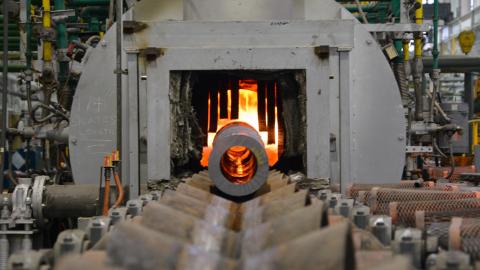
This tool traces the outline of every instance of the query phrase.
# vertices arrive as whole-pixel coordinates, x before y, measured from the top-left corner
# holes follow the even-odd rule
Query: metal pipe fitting
[[[233,122],[223,127],[216,135],[213,144],[213,149],[209,159],[209,174],[215,185],[219,190],[229,195],[236,196],[243,196],[251,194],[258,190],[266,182],[269,168],[268,161],[264,145],[260,136],[256,130],[248,124],[241,122]]]

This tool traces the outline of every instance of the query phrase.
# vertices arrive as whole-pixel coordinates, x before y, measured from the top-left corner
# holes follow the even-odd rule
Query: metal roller
[[[268,161],[264,145],[260,136],[256,130],[248,124],[241,122],[233,122],[221,128],[215,137],[213,144],[213,149],[209,159],[209,167],[208,172],[216,187],[221,191],[229,195],[236,196],[243,196],[251,194],[258,190],[266,182],[269,168]]]

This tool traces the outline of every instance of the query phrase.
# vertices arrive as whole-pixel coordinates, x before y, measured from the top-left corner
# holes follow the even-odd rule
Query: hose
[[[449,142],[450,159],[451,169],[449,175],[448,174],[447,179],[451,179],[455,171],[455,162],[453,152],[453,147],[452,140],[450,137]]]
[[[109,168],[106,168],[105,175],[104,198],[103,196],[103,207],[102,212],[103,216],[108,216],[109,207],[110,189],[110,177]]]
[[[40,103],[32,110],[31,115],[31,119],[36,123],[43,123],[51,119],[56,116],[58,116],[64,120],[69,121],[69,117],[62,111],[61,110],[60,106],[55,106],[55,104],[51,104],[51,106],[45,105],[47,104]],[[50,114],[38,119],[35,115],[37,110],[41,108],[46,110],[50,112],[52,114]]]
[[[431,80],[433,85],[433,91],[431,95],[432,96],[431,100],[430,109],[430,122],[434,123],[435,103],[436,105],[437,94],[439,91],[439,71],[438,69],[434,69],[431,76]]]
[[[445,178],[450,179],[451,179],[455,171],[455,162],[453,152],[453,147],[452,140],[450,137],[449,142],[449,156],[448,156],[439,148],[437,142],[436,143],[436,138],[434,135],[432,138],[432,143],[435,150],[444,158],[448,158],[450,159],[450,163],[451,169],[447,177]]]
[[[420,121],[424,120],[423,119],[423,95],[422,91],[421,80],[418,76],[414,76],[414,82],[415,102],[415,120]]]
[[[438,145],[436,141],[436,139],[434,135],[432,138],[432,143],[434,147],[435,150],[444,158],[448,158],[448,156],[444,153],[441,150]]]
[[[8,171],[8,176],[11,183],[15,186],[18,184],[18,181],[17,181],[14,173],[13,170],[12,166],[13,154],[10,150],[9,152],[9,156]],[[9,145],[11,145],[10,142]]]
[[[115,168],[113,171],[115,183],[117,188],[118,196],[117,194],[117,199],[113,206],[111,207],[116,208],[118,207],[123,203],[124,199],[124,192],[123,187],[121,183],[119,175],[116,171]]]
[[[411,104],[414,99],[413,95],[409,92],[408,79],[406,73],[405,66],[404,62],[394,62],[393,65],[394,74],[399,88],[402,99],[402,100],[406,100],[406,101]]]

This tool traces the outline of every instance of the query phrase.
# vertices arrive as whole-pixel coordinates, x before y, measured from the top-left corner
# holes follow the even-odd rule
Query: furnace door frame
[[[224,70],[305,70],[306,76],[306,92],[307,96],[306,105],[307,124],[306,137],[307,142],[306,155],[306,164],[307,176],[318,178],[330,178],[330,123],[329,100],[329,89],[330,61],[334,60],[338,61],[338,57],[330,59],[330,57],[322,58],[318,57],[314,48],[247,48],[225,49],[167,49],[163,55],[146,63],[148,102],[147,108],[148,112],[148,180],[170,179],[170,159],[165,158],[166,153],[170,154],[170,101],[169,97],[170,89],[170,71]]]
[[[330,112],[329,96],[334,88],[330,88],[330,78],[332,74],[331,65],[346,67],[341,69],[346,74],[340,74],[342,99],[342,104],[347,105],[350,100],[350,51],[354,45],[355,22],[351,20],[315,20],[309,21],[214,22],[179,21],[135,22],[147,26],[140,30],[123,34],[123,38],[127,54],[135,54],[128,61],[137,60],[136,73],[129,71],[128,77],[130,82],[124,93],[128,95],[147,92],[147,133],[146,137],[148,146],[147,161],[147,179],[152,180],[170,179],[170,158],[165,158],[167,152],[170,157],[170,71],[223,70],[255,70],[264,69],[305,70],[307,99],[306,104],[307,123],[306,138],[306,171],[309,178],[330,178],[332,170],[330,166],[330,143],[331,121],[339,121],[342,126],[339,136],[341,168],[340,182],[347,180],[350,163],[350,155],[343,155],[351,152],[350,137],[350,125],[351,111],[343,113],[340,119],[330,120],[330,116],[339,116]],[[126,106],[123,122],[128,127],[130,136],[123,138],[124,151],[122,171],[131,185],[138,186],[139,182],[140,168],[138,146],[143,128],[141,116],[137,116],[137,123],[128,122],[136,118],[130,114],[142,114],[143,104],[141,97],[135,101],[135,105]],[[338,54],[330,54],[328,48],[335,49],[343,55],[341,63]],[[134,63],[129,63],[129,67],[133,67]],[[129,149],[126,140],[131,144]]]

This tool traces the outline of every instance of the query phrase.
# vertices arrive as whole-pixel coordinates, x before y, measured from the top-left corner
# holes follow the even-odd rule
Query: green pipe
[[[21,60],[21,56],[19,51],[9,51],[8,54],[8,59],[11,60]],[[33,54],[33,59],[37,60],[37,54]],[[3,55],[3,52],[0,52],[0,59]]]
[[[377,4],[369,3],[371,4],[364,5],[360,5],[361,7],[364,12],[370,12],[375,11],[375,9],[377,6]],[[343,6],[349,11],[352,12],[358,12],[359,10],[358,6],[354,4],[347,4]]]
[[[25,74],[30,75],[32,74],[31,69],[32,71],[32,59],[34,56],[32,53],[32,33],[31,12],[32,0],[26,0],[26,18],[25,31],[27,40],[26,43],[26,52],[25,50],[26,65]],[[34,76],[27,76],[26,84],[27,106],[29,116],[32,111],[31,82]],[[28,120],[27,124],[31,126],[32,124],[32,119],[28,116]],[[39,55],[36,53],[35,57]]]
[[[26,66],[24,65],[9,65],[8,68],[8,72],[21,72],[25,70],[26,68]],[[3,65],[0,64],[0,68],[3,69]]]
[[[16,32],[8,31],[9,38],[10,37],[18,37],[20,36],[20,32]],[[0,35],[3,35],[3,31],[1,29],[0,31]]]
[[[391,7],[394,18],[397,23],[400,22],[401,4],[402,6],[401,0],[393,0],[391,3]]]
[[[70,0],[69,3],[70,6],[88,6],[103,5],[107,6],[110,4],[110,0]]]
[[[399,56],[397,57],[395,61],[398,62],[403,62],[403,43],[402,39],[394,39],[394,46]]]
[[[20,45],[19,43],[11,44],[9,42],[8,46],[8,50],[11,51],[19,51],[20,49]],[[3,42],[3,40],[0,40],[0,42]]]
[[[19,45],[20,41],[20,37],[18,36],[10,36],[9,34],[8,38],[8,42],[11,43],[18,43]],[[3,38],[0,38],[1,41],[0,42],[3,42]],[[2,32],[3,34],[3,31]]]
[[[86,7],[80,12],[80,16],[81,18],[98,17],[108,17],[108,12],[109,14],[108,7],[94,6],[90,6],[92,7]]]
[[[57,33],[57,47],[60,48],[67,48],[68,44],[67,37],[65,22],[57,22],[57,29],[56,27]],[[66,9],[65,4],[65,0],[55,0],[54,2],[54,6],[55,10],[64,10]]]
[[[10,31],[17,32],[21,31],[20,30],[18,24],[9,24],[8,27],[9,33],[10,35]],[[2,16],[1,14],[0,16]]]
[[[9,28],[15,26],[18,28],[18,21],[14,20],[11,17],[9,20],[8,26]],[[3,14],[0,14],[0,19],[4,20],[3,19]],[[1,0],[0,2],[2,2]]]
[[[438,0],[434,0],[434,12],[433,27],[434,25],[433,34],[433,49],[432,53],[433,59],[433,64],[432,68],[434,69],[438,69],[439,65],[438,63],[439,61],[438,39],[438,32],[439,12],[439,4]]]
[[[26,0],[26,21],[25,30],[27,38],[26,45],[26,50],[25,54],[26,60],[27,69],[32,69],[32,56],[33,58],[32,51],[32,35],[31,14],[31,0]]]

